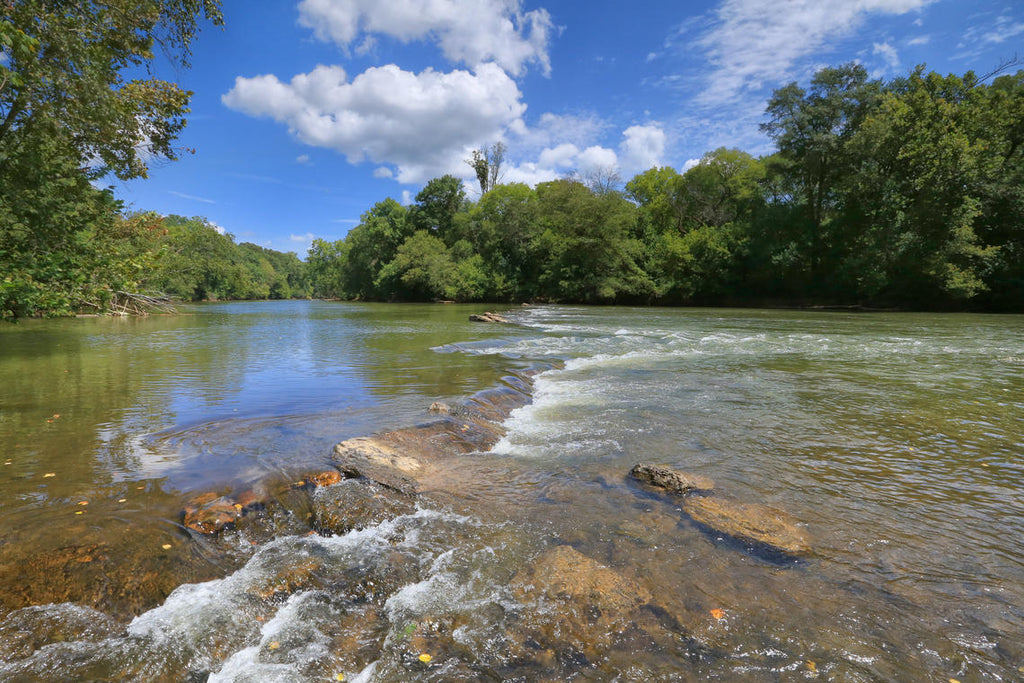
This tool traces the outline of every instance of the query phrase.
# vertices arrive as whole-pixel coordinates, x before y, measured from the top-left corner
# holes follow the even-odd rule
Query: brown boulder
[[[806,533],[796,525],[786,513],[763,505],[740,503],[712,497],[690,496],[684,500],[683,509],[693,520],[718,532],[745,542],[763,546],[790,555],[806,555],[811,549]]]
[[[714,488],[714,481],[709,478],[657,465],[640,463],[634,466],[629,473],[633,478],[650,485],[659,488],[681,495],[693,490],[709,490]]]

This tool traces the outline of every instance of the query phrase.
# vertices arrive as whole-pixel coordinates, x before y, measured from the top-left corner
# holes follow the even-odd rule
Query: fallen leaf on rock
[[[90,503],[87,501],[81,501],[77,503],[79,504],[78,505],[82,506],[86,506]]]
[[[125,503],[127,499],[123,498],[122,499],[118,499],[117,503]]]
[[[162,549],[167,550],[171,549],[173,545],[169,544],[163,544],[162,547]]]
[[[710,613],[716,620],[720,620],[724,618],[725,614],[724,610],[718,608],[710,609]]]
[[[419,655],[419,661],[423,662],[424,663],[429,663],[431,662],[433,658],[430,654],[426,653],[423,653]]]
[[[816,664],[814,661],[808,660],[805,664],[806,668],[810,671],[812,672],[816,672],[817,670]]]
[[[272,641],[268,644],[268,648],[272,650],[276,650],[280,647],[280,643],[277,641]]]
[[[48,478],[57,476],[56,475],[56,474],[51,472],[49,473],[45,473],[43,476],[43,478]]]
[[[84,514],[84,511],[76,511],[75,513],[76,515],[80,515]]]

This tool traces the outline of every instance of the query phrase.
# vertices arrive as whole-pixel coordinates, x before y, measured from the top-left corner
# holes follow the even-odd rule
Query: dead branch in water
[[[100,314],[124,316],[146,316],[152,313],[162,313],[167,314],[176,312],[174,301],[170,296],[160,293],[148,293],[113,291],[109,302],[105,305],[90,301],[82,300],[81,303],[96,309]]]

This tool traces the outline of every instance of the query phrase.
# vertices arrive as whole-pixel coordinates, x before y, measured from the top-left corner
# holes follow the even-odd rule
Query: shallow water
[[[286,302],[198,306],[185,316],[139,320],[32,321],[0,331],[0,443],[5,443],[0,485],[0,561],[5,573],[4,610],[64,600],[93,606],[120,621],[89,631],[76,623],[103,620],[68,605],[12,611],[0,623],[9,654],[0,671],[11,679],[328,680],[562,679],[572,674],[586,680],[762,680],[819,676],[834,680],[1015,680],[1024,661],[1024,317],[551,307],[515,309],[516,328],[466,323],[476,306],[391,306]],[[261,535],[229,537],[239,550],[228,561],[180,529],[178,511],[190,493],[325,467],[335,441],[424,420],[424,406],[494,386],[505,372],[553,362],[559,366],[536,377],[532,404],[514,412],[496,449],[472,459],[473,473],[451,502],[339,537],[308,536],[298,513]],[[527,605],[509,587],[539,553],[565,543],[651,593],[670,638],[619,642],[601,651],[529,661],[516,648],[545,606]],[[783,508],[808,531],[814,551],[803,559],[774,556],[697,526],[680,511],[680,501],[636,486],[625,475],[640,460],[660,463],[715,479],[717,496]],[[95,565],[111,576],[101,591],[77,585]],[[262,586],[283,576],[296,588],[269,601]],[[414,646],[435,648],[432,663],[419,662]],[[43,558],[37,569],[22,566],[29,555]],[[434,636],[416,641],[428,623]]]

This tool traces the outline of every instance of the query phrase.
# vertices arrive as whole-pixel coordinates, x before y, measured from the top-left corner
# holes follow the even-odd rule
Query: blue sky
[[[176,73],[158,66],[156,75],[194,90],[191,116],[179,144],[196,152],[153,168],[148,179],[114,184],[116,194],[135,209],[205,217],[242,240],[304,256],[312,238],[341,239],[370,205],[389,196],[408,204],[427,180],[447,172],[462,176],[471,195],[479,193],[465,160],[471,150],[501,140],[508,146],[504,180],[533,184],[577,172],[615,168],[624,180],[654,164],[687,169],[705,152],[725,145],[758,154],[771,149],[757,128],[772,90],[794,80],[805,83],[817,68],[856,60],[878,77],[902,76],[920,62],[942,73],[988,72],[1005,58],[1024,55],[1024,4],[1017,0],[753,0],[613,2],[609,0],[529,0],[224,0],[225,27],[205,29],[194,47],[192,70]]]

